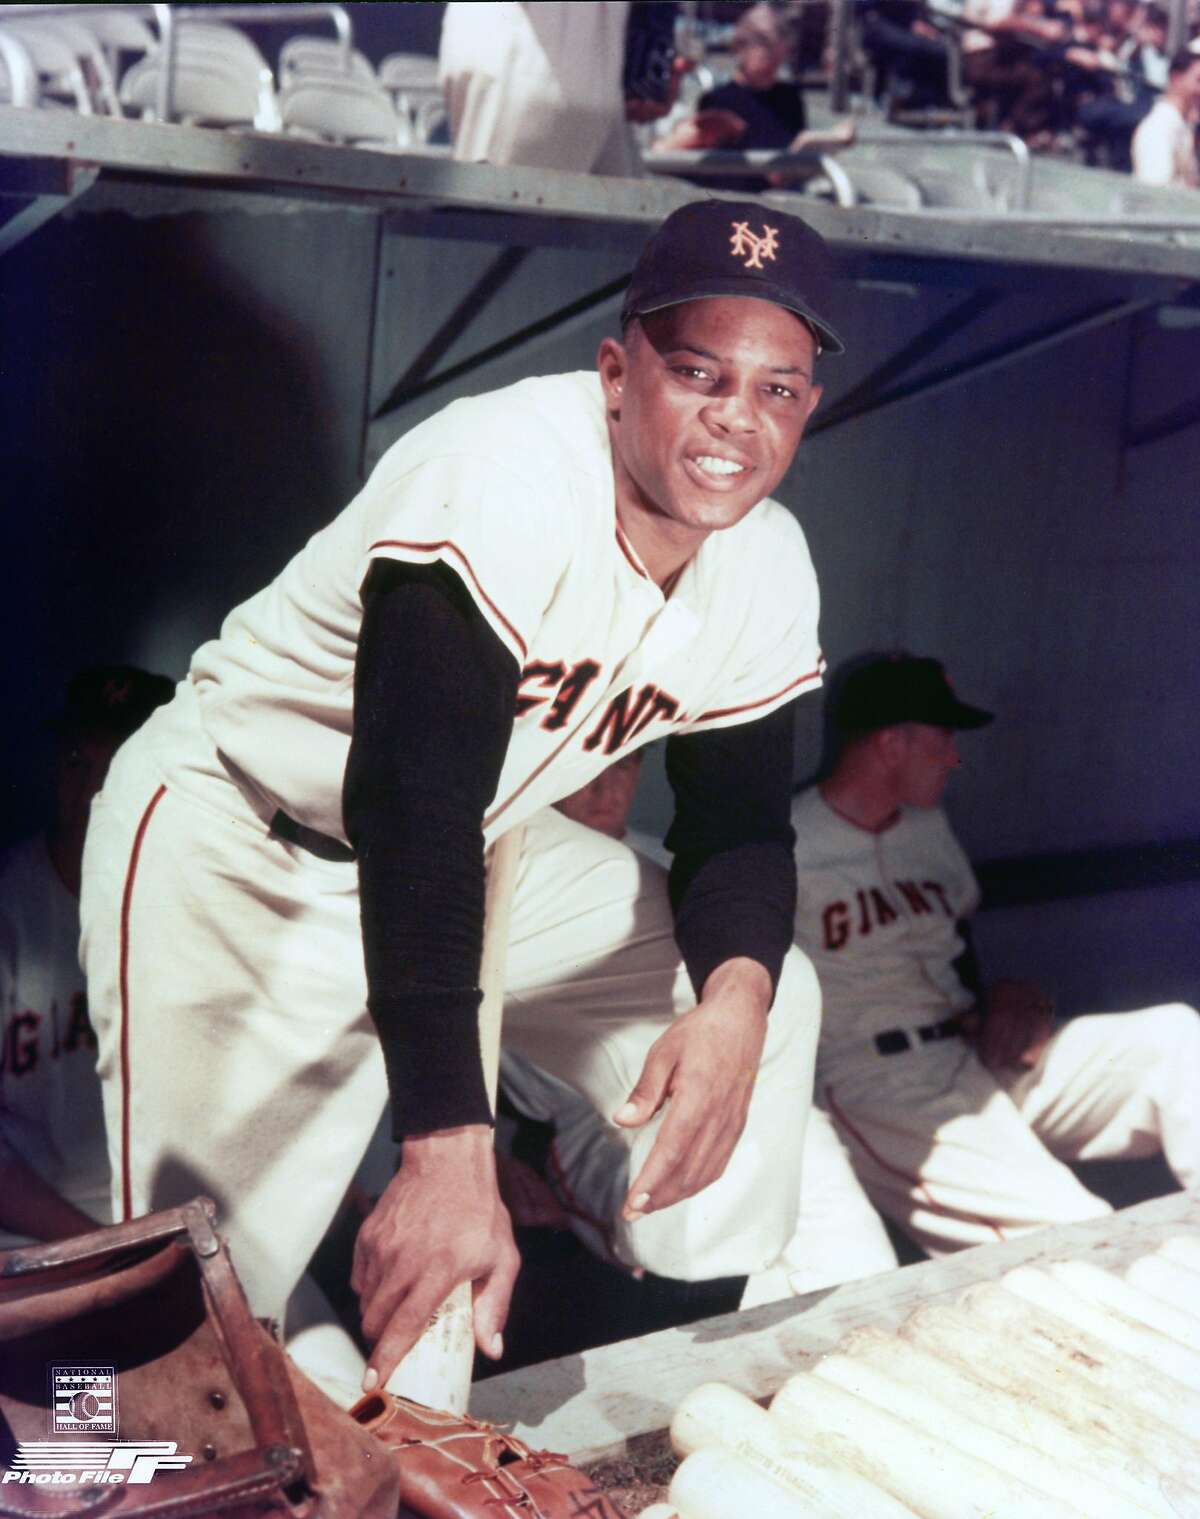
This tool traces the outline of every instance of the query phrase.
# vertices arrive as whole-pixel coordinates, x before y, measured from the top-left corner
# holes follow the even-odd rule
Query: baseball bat
[[[1058,1416],[1058,1412],[1038,1403],[1023,1390],[1021,1395],[975,1376],[972,1369],[925,1350],[914,1343],[876,1329],[855,1330],[841,1342],[840,1349],[858,1363],[875,1367],[907,1386],[930,1393],[988,1427],[1028,1445],[1063,1465],[1088,1471],[1137,1507],[1162,1519],[1179,1519],[1179,1509],[1167,1501],[1159,1490],[1159,1479],[1150,1467],[1110,1442],[1102,1442],[1092,1428],[1087,1436]],[[985,1339],[964,1346],[968,1356],[986,1357],[990,1349]],[[1055,1375],[1049,1370],[1043,1382]]]
[[[1143,1327],[1110,1305],[1102,1309],[1083,1297],[1079,1290],[1034,1267],[1022,1265],[1007,1272],[1000,1280],[1000,1285],[1035,1306],[1058,1317],[1116,1349],[1145,1363],[1156,1372],[1176,1379],[1196,1394],[1200,1394],[1200,1356],[1154,1329]]]
[[[1022,1519],[1078,1519],[1079,1510],[1000,1470],[991,1462],[957,1449],[942,1438],[813,1374],[802,1372],[787,1380],[771,1401],[770,1417],[799,1438],[817,1438],[825,1448],[857,1467],[867,1478],[926,1519],[993,1519],[996,1515],[1020,1515]]]
[[[703,1448],[687,1456],[676,1472],[669,1487],[669,1500],[678,1510],[682,1519],[748,1519],[811,1519],[817,1511],[755,1467],[728,1451],[717,1448]]]
[[[813,1368],[814,1377],[828,1381],[872,1405],[917,1427],[968,1457],[975,1458],[1063,1504],[1070,1511],[1087,1514],[1088,1519],[1145,1519],[1150,1510],[1130,1500],[1126,1493],[1115,1492],[1083,1466],[1073,1468],[1057,1458],[1047,1456],[1022,1435],[1015,1437],[997,1428],[990,1419],[980,1420],[924,1388],[900,1380],[852,1355],[837,1353],[824,1356]]]
[[[386,1389],[436,1408],[462,1414],[467,1410],[475,1348],[471,1283],[465,1282],[458,1285],[432,1318],[425,1332],[389,1378]],[[487,1092],[494,1112],[496,1101],[509,922],[524,828],[520,825],[502,836],[489,851],[485,899],[485,916],[480,972],[481,1003],[479,1017],[480,1049]]]
[[[673,1450],[686,1457],[701,1449],[723,1449],[772,1479],[823,1519],[915,1519],[914,1512],[834,1456],[827,1455],[818,1441],[806,1441],[785,1433],[764,1409],[735,1389],[722,1383],[705,1383],[689,1392],[678,1406],[669,1430]]]
[[[1151,1294],[1140,1290],[1127,1279],[1087,1261],[1071,1260],[1052,1263],[1047,1268],[1051,1276],[1101,1308],[1108,1307],[1130,1319],[1147,1326],[1200,1354],[1200,1320],[1184,1310],[1162,1302]]]
[[[1195,1275],[1161,1254],[1152,1254],[1140,1258],[1129,1265],[1124,1272],[1126,1280],[1143,1291],[1200,1321],[1200,1284],[1195,1279]]]

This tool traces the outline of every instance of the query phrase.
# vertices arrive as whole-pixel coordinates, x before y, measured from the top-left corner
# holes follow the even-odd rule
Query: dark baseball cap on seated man
[[[995,714],[961,701],[956,695],[940,661],[898,652],[867,659],[847,673],[833,693],[832,719],[836,727],[847,733],[865,733],[908,722],[959,730],[977,729],[991,722]]]
[[[828,308],[832,282],[830,253],[821,237],[800,218],[757,201],[707,200],[689,203],[669,215],[645,246],[634,269],[620,316],[623,328],[631,318],[696,299],[733,296],[762,299],[794,312],[813,332],[819,352],[842,353],[845,346],[822,312]]]
[[[175,687],[169,678],[133,666],[116,664],[93,667],[81,671],[72,678],[68,687],[64,709],[50,726],[61,734],[93,732],[106,734],[123,741],[139,728],[155,708],[171,700]]]

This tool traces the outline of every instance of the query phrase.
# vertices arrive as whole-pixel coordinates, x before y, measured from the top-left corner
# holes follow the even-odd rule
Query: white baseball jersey
[[[823,992],[822,1054],[869,1045],[879,1032],[937,1021],[969,1007],[974,999],[951,967],[965,947],[957,925],[977,908],[980,894],[971,867],[940,809],[903,808],[892,823],[875,833],[839,816],[815,787],[803,792],[792,805],[798,884],[795,938],[814,963]]]
[[[491,628],[522,668],[513,732],[496,795],[484,821],[488,841],[586,783],[621,753],[671,733],[725,726],[763,715],[821,681],[816,580],[802,532],[786,508],[766,499],[736,526],[710,536],[665,597],[616,523],[612,464],[600,380],[591,372],[526,380],[499,392],[456,402],[393,445],[356,499],[294,558],[274,583],[228,616],[218,640],[199,649],[191,665],[205,729],[217,747],[260,791],[267,805],[324,834],[343,840],[342,785],[351,736],[354,662],[362,610],[360,589],[373,559],[443,563],[455,570]]]
[[[815,788],[802,793],[793,806],[798,872],[797,940],[815,962],[825,1002],[818,1059],[818,1090],[872,1202],[933,1254],[1010,1237],[1039,1227],[1102,1215],[1109,1205],[1086,1190],[1065,1162],[1162,1152],[1182,1185],[1192,1185],[1200,1170],[1200,1124],[1193,1095],[1200,1076],[1200,1018],[1178,1003],[1128,1014],[1074,1018],[1055,1034],[1033,1069],[989,1071],[963,1037],[925,1040],[912,1032],[969,1007],[973,999],[952,967],[965,946],[956,926],[978,906],[979,891],[967,859],[939,809],[902,809],[893,823],[874,833],[841,818]],[[885,1053],[875,1045],[875,1034],[903,1029],[909,1040]]]
[[[1132,138],[1132,160],[1135,179],[1150,185],[1195,187],[1200,186],[1200,162],[1197,158],[1194,128],[1170,99],[1160,98],[1139,124]]]
[[[53,868],[44,837],[39,835],[11,847],[0,860],[0,1155],[14,1153],[68,1200],[102,1222],[109,1218],[109,1174],[94,1039],[78,955],[79,927],[78,905]]]

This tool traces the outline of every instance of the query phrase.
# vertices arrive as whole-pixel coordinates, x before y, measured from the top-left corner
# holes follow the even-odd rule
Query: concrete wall
[[[191,649],[356,489],[362,467],[402,430],[453,397],[540,371],[589,366],[616,304],[367,428],[365,419],[498,251],[489,245],[389,236],[382,246],[383,301],[372,338],[377,226],[367,213],[209,210],[160,218],[79,214],[49,226],[0,262],[0,311],[5,339],[0,455],[7,500],[0,530],[8,570],[5,755],[0,837],[26,831],[44,809],[47,748],[40,722],[56,708],[67,673],[82,662],[126,657],[180,676]],[[906,401],[806,441],[781,494],[806,526],[824,591],[823,638],[832,664],[865,647],[902,645],[944,658],[962,694],[999,712],[994,728],[966,740],[967,763],[950,800],[956,823],[976,856],[1019,855],[1105,844],[1163,841],[1200,833],[1195,755],[1200,749],[1196,591],[1200,518],[1193,506],[1200,428],[1124,453],[1120,433],[1200,395],[1200,328],[1162,327],[1153,314],[1097,331],[931,398]],[[822,363],[831,400],[967,294],[968,287],[845,288],[839,314],[854,354]],[[441,361],[448,364],[622,272],[626,259],[610,252],[537,251]],[[1013,291],[926,367],[929,371],[1076,309],[1080,295],[1061,285]],[[819,703],[813,698],[803,719],[797,773],[815,764]],[[652,774],[638,811],[644,826],[664,820],[663,790]]]

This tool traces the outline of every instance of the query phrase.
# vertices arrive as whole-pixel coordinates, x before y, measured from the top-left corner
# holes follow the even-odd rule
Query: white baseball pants
[[[120,750],[93,811],[84,864],[83,949],[99,1052],[117,1216],[134,1216],[203,1193],[213,1196],[254,1311],[278,1317],[354,1175],[386,1100],[383,1064],[365,998],[355,865],[324,860],[276,837],[224,771],[197,723],[194,694],[185,682],[178,697]],[[632,852],[550,813],[530,828],[513,915],[508,1036],[514,1046],[579,1088],[606,1115],[624,1102],[655,1036],[691,999],[674,944],[660,874],[649,892]],[[798,1157],[811,1084],[819,1006],[815,978],[804,957],[793,956],[775,1010],[747,1127],[723,1178],[697,1197],[625,1229],[619,1250],[661,1274],[693,1280],[755,1271],[775,1258],[791,1233],[797,1207]],[[654,1122],[633,1141],[636,1166],[653,1139]]]
[[[795,1230],[776,1262],[750,1276],[740,1304],[745,1308],[817,1290],[894,1268],[898,1262],[887,1232],[856,1177],[848,1157],[828,1116],[815,1106],[809,1112],[800,1167],[800,1211]],[[501,1078],[508,1097],[522,1113],[555,1129],[547,1157],[547,1177],[577,1236],[599,1257],[624,1264],[616,1248],[616,1218],[630,1181],[628,1142],[624,1132],[605,1122],[588,1101],[571,1088],[510,1050],[502,1055]]]
[[[1141,1011],[1078,1017],[1061,1026],[1032,1070],[991,1073],[961,1038],[921,1045],[891,1056],[859,1052],[854,1059],[821,1057],[817,1089],[850,1152],[856,1172],[875,1206],[933,1255],[1018,1235],[1044,1226],[1103,1216],[1110,1204],[1086,1190],[1064,1162],[1163,1155],[1181,1186],[1200,1184],[1200,1017],[1186,1004],[1170,1004]]]

